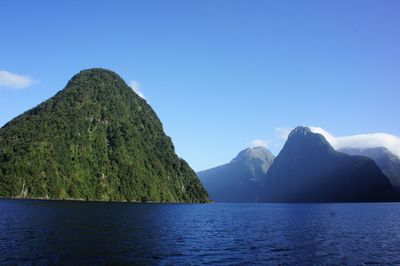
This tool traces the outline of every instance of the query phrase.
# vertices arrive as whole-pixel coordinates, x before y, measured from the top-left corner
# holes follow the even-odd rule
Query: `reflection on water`
[[[124,263],[147,264],[269,264],[283,263],[292,264],[359,264],[363,263],[400,264],[400,204],[393,203],[359,204],[164,204],[96,203],[49,201],[11,200],[0,200],[0,264],[57,264],[61,263],[76,264],[107,264]]]

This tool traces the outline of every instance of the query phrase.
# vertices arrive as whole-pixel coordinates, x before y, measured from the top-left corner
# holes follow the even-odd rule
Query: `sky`
[[[95,67],[107,68],[116,72],[148,101],[162,121],[165,131],[173,140],[177,153],[197,171],[202,170],[228,162],[241,150],[252,145],[266,145],[275,155],[281,149],[288,131],[298,125],[318,127],[336,136],[348,136],[373,133],[400,135],[400,1],[379,0],[341,1],[268,1],[212,0],[190,1],[154,0],[132,1],[41,1],[1,0],[0,5],[0,126],[30,108],[49,98],[64,87],[69,79],[80,70]]]

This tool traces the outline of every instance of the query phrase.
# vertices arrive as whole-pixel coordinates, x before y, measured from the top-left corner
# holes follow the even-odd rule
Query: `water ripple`
[[[400,204],[395,203],[379,204],[211,204],[207,205],[187,204],[165,204],[91,203],[80,202],[0,200],[0,264],[116,264],[163,265],[242,265],[279,264],[287,265],[300,264],[345,265],[400,264]]]

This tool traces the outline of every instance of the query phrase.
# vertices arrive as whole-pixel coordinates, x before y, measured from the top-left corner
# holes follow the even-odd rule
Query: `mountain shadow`
[[[352,156],[339,152],[335,151],[322,135],[313,133],[308,128],[302,127],[297,127],[290,134],[283,148],[279,154],[275,159],[266,176],[264,187],[264,195],[263,200],[266,202],[362,202],[385,201],[396,201],[400,199],[399,194],[391,185],[388,179],[381,171],[374,161],[366,157],[360,156]]]
[[[354,148],[343,148],[338,151],[351,155],[358,155],[367,157],[373,159],[380,168],[383,173],[388,177],[392,185],[398,190],[400,190],[400,158],[394,154],[384,147],[377,147],[373,148],[366,148],[362,149]]]

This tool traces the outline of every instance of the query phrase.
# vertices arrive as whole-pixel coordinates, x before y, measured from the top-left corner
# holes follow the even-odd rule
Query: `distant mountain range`
[[[400,158],[391,152],[387,149],[383,147],[378,147],[374,148],[367,148],[363,149],[351,148],[343,148],[338,151],[346,153],[350,155],[359,155],[368,157],[374,160],[379,167],[382,171],[389,179],[392,185],[398,190],[400,190]]]
[[[197,173],[200,179],[207,190],[211,199],[217,202],[244,202],[249,203],[258,201],[258,198],[261,194],[265,177],[266,174],[274,159],[274,155],[268,150],[262,147],[256,147],[243,150],[229,163]]]
[[[328,143],[324,136],[313,132],[307,127],[297,127],[290,134],[282,150],[276,158],[268,149],[259,147],[242,150],[230,163],[197,173],[200,179],[208,191],[211,199],[217,202],[235,202],[239,203],[250,202],[328,202],[395,201],[400,200],[400,195],[398,191],[400,187],[400,159],[385,148],[380,147],[365,149],[356,149],[348,148],[337,151]]]
[[[265,177],[263,201],[268,202],[344,202],[395,201],[400,200],[400,195],[393,187],[387,178],[372,159],[361,156],[352,156],[339,152],[335,151],[322,135],[313,133],[307,127],[297,127],[290,134],[284,146],[267,173]]]

